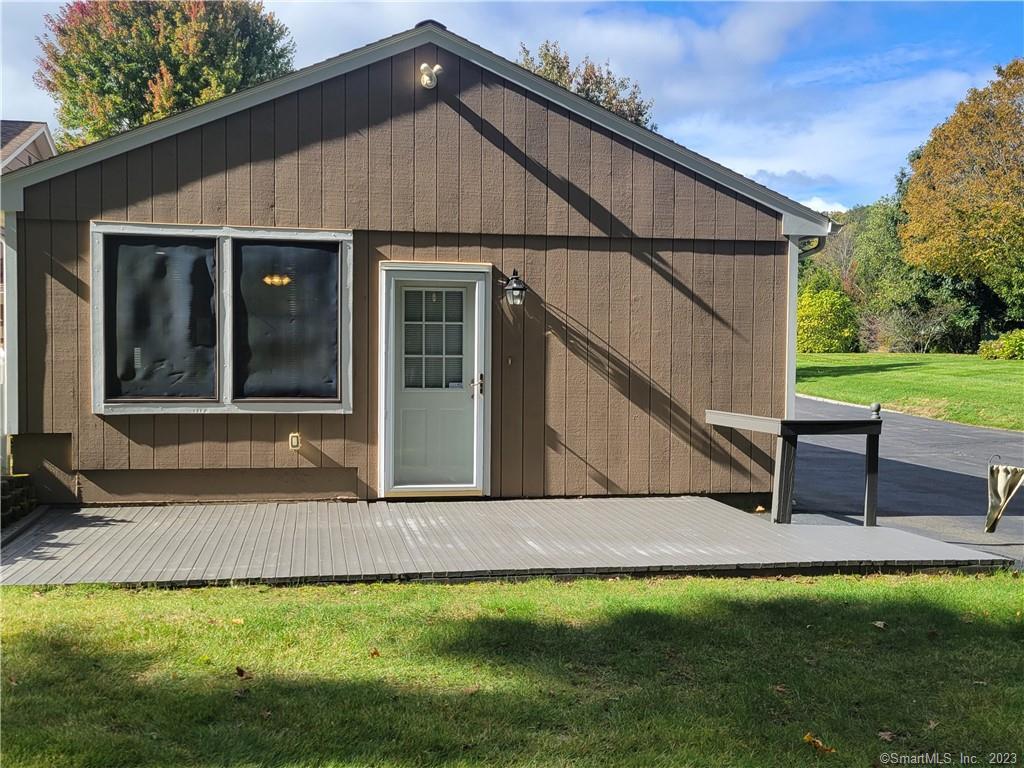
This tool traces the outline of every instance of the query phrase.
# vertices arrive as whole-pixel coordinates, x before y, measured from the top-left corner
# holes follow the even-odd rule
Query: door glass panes
[[[404,381],[407,388],[422,388],[423,384],[423,362],[421,357],[407,357],[405,359],[405,377]]]
[[[444,312],[443,295],[443,291],[429,290],[424,292],[424,320],[435,322],[444,320],[443,314]]]
[[[443,342],[444,325],[440,323],[427,323],[424,327],[424,353],[430,355],[440,355],[444,353]]]
[[[424,388],[441,388],[443,383],[443,357],[425,357],[424,376]]]
[[[407,389],[460,389],[464,387],[463,374],[464,290],[405,289],[403,300],[403,383]]]

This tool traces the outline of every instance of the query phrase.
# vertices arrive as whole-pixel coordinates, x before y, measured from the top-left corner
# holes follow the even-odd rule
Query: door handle
[[[471,397],[475,397],[475,394],[484,395],[484,376],[481,372],[478,377],[471,382]]]

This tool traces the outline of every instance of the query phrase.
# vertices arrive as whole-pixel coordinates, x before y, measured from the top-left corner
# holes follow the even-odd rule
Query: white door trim
[[[479,263],[417,262],[383,261],[380,265],[378,308],[378,482],[380,496],[407,496],[490,495],[490,397],[492,377],[490,344],[491,318],[492,265]],[[476,286],[475,307],[475,356],[477,372],[484,375],[484,395],[475,395],[474,442],[474,482],[470,485],[438,485],[396,486],[394,482],[394,456],[393,435],[394,393],[393,389],[395,357],[395,312],[396,284],[398,280],[428,281],[440,284],[473,282]]]

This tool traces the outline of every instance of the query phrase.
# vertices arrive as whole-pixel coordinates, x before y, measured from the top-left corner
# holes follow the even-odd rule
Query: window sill
[[[175,414],[195,415],[220,414],[352,414],[351,404],[344,402],[269,402],[234,403],[163,402],[107,402],[96,406],[92,412],[96,415],[152,415]]]

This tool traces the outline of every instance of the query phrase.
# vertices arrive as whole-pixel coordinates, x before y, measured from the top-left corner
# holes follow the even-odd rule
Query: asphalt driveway
[[[962,425],[885,411],[881,411],[884,422],[880,444],[879,511],[877,523],[1007,556],[1024,564],[1024,492],[1019,493],[1009,506],[995,533],[987,535],[983,530],[987,507],[987,468],[990,457],[1000,454],[1002,463],[1024,466],[1024,433]],[[860,523],[862,511],[864,437],[855,436],[802,437],[798,447],[794,522],[827,524]],[[801,418],[865,418],[866,408],[797,397],[797,416]]]

